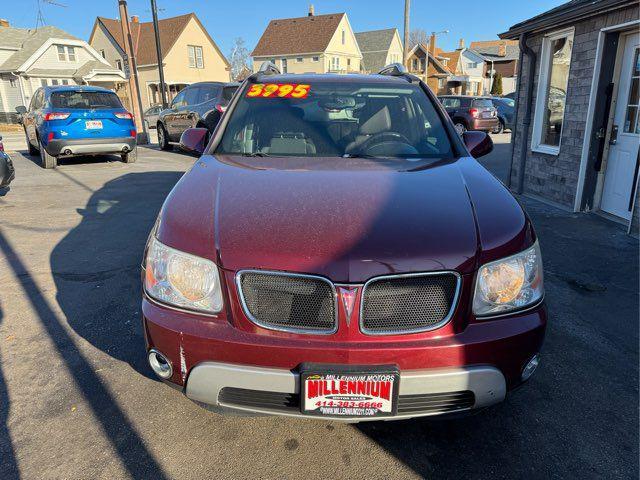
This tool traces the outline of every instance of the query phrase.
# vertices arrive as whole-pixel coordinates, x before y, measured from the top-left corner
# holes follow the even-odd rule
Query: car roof
[[[453,98],[474,99],[490,99],[493,98],[488,96],[470,95],[438,95],[438,98]]]
[[[191,84],[184,88],[188,88],[196,86],[203,86],[201,85],[210,86],[221,86],[225,87],[232,86],[238,86],[241,84],[237,82],[226,82],[210,81],[206,81],[204,82],[196,82]]]
[[[113,91],[102,87],[85,85],[60,85],[56,86],[48,86],[42,87],[44,91],[48,93],[56,91],[76,91],[97,92],[114,93]]]
[[[267,83],[293,83],[297,84],[304,83],[333,83],[337,82],[344,83],[387,83],[391,84],[402,83],[407,83],[406,78],[400,76],[369,74],[334,74],[330,73],[326,74],[264,74],[258,73],[255,81]]]

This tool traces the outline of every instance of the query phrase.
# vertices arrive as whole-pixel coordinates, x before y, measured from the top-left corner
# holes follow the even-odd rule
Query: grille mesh
[[[363,293],[362,328],[366,333],[377,334],[410,332],[430,329],[446,319],[453,307],[459,278],[451,272],[431,275],[383,278],[370,282],[365,288]]]
[[[286,275],[263,272],[241,272],[239,281],[241,292],[247,312],[254,322],[266,327],[279,329],[317,331],[318,333],[335,331],[337,323],[334,291],[330,283],[319,278],[293,275]]]

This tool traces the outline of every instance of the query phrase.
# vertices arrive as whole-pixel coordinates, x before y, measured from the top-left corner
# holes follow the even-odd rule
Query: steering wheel
[[[373,135],[364,142],[360,147],[363,152],[366,152],[370,149],[379,144],[387,142],[390,143],[399,143],[408,145],[413,147],[411,143],[407,137],[399,133],[395,132],[380,132]]]

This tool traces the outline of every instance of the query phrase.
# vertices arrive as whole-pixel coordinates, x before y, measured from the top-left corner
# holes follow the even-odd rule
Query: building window
[[[15,79],[9,79],[10,87],[14,88],[16,87],[16,83]]]
[[[331,62],[331,70],[334,71],[338,71],[340,68],[340,57],[332,57]]]
[[[566,98],[570,67],[574,33],[573,28],[547,35],[543,40],[540,58],[540,66],[532,142],[532,150],[557,155],[559,151],[562,133],[563,122],[565,114]]]
[[[636,46],[632,67],[631,80],[629,88],[629,94],[626,109],[625,119],[623,131],[625,133],[640,133],[639,111],[640,103],[640,49]]]
[[[48,84],[46,79],[41,79],[41,86],[46,87]]]
[[[467,63],[468,68],[474,69],[478,67],[478,63],[476,62],[468,62],[468,65]]]
[[[75,48],[71,46],[67,47],[68,60],[71,61],[75,62],[76,61]]]
[[[413,71],[417,71],[418,69],[418,59],[414,58],[413,60],[412,58],[412,69]]]
[[[439,78],[438,81],[438,88],[440,88],[441,89],[445,87],[445,83],[446,83],[444,78]]]
[[[76,61],[75,47],[71,46],[66,47],[62,45],[57,45],[58,60],[63,62],[67,61],[74,62]]]
[[[282,58],[284,59],[281,59],[281,67],[282,65],[281,72],[284,74],[288,73],[288,63],[286,58]]]
[[[65,79],[63,79],[62,81],[61,79],[61,84],[64,85],[69,85],[69,81]]]
[[[64,46],[60,45],[57,46],[58,57],[59,61],[66,61],[66,54]]]
[[[105,50],[103,49],[99,51],[101,52],[100,53],[102,57],[106,59],[106,57]]]
[[[301,57],[297,57],[296,59],[296,63],[301,63],[303,62],[303,58]]]
[[[188,62],[190,68],[196,68],[201,69],[204,67],[203,62],[203,48],[200,46],[194,46],[188,45],[188,58],[189,64]]]
[[[52,79],[51,81],[51,85],[55,86],[59,85],[59,81],[56,79]]]
[[[122,61],[118,59],[115,60],[116,66],[120,71],[123,71],[122,65]]]
[[[349,57],[347,60],[347,68],[349,69],[351,66],[351,60]]]
[[[318,56],[314,56],[313,58],[312,56],[312,60],[313,62],[317,62],[319,61],[319,57]]]
[[[346,34],[345,30],[342,30],[341,35],[341,41],[343,45],[346,43]]]

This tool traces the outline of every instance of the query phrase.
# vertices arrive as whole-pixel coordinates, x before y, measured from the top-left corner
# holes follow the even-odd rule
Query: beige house
[[[361,52],[363,56],[362,63],[362,71],[368,73],[377,73],[384,67],[393,63],[402,63],[403,59],[403,46],[397,29],[393,28],[389,29],[361,32],[355,34]]]
[[[346,13],[340,13],[315,16],[312,6],[307,17],[271,20],[252,53],[254,71],[258,71],[263,61],[271,61],[284,73],[352,73],[360,71],[362,56]]]
[[[174,17],[159,20],[160,41],[165,80],[167,87],[169,101],[182,89],[192,83],[203,81],[219,81],[226,82],[230,80],[230,64],[194,13]],[[140,22],[135,15],[131,20],[133,47],[137,58],[139,82],[144,109],[161,102],[159,74],[154,33],[152,22]],[[122,31],[120,20],[97,17],[89,41],[90,45],[109,63],[120,70],[126,70]],[[117,92],[127,102],[124,85]]]

